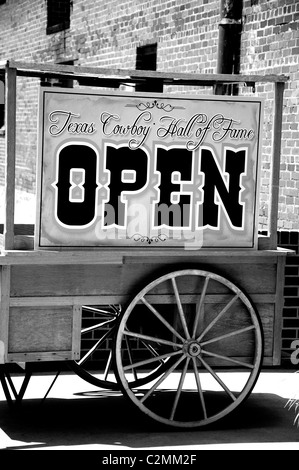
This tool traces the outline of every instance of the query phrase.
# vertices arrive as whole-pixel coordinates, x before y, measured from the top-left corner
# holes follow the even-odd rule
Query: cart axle
[[[193,341],[187,341],[184,347],[185,354],[190,357],[196,357],[200,355],[202,350],[200,345],[197,341],[191,340]]]

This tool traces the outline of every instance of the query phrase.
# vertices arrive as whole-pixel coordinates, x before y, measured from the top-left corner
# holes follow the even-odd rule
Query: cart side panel
[[[121,265],[82,264],[20,265],[11,267],[10,330],[9,356],[11,360],[22,352],[17,350],[18,342],[27,344],[19,323],[20,319],[25,324],[25,317],[30,318],[29,325],[38,318],[41,332],[45,329],[53,329],[53,339],[46,339],[47,347],[49,360],[56,360],[58,354],[55,350],[55,345],[62,331],[66,331],[66,337],[70,340],[71,331],[70,322],[70,307],[79,308],[83,305],[111,304],[112,303],[125,305],[143,286],[164,272],[179,269],[186,264],[181,260],[172,258],[172,263],[160,258],[155,261],[153,259],[140,263],[140,258],[136,257],[136,262],[132,259]],[[255,305],[260,317],[263,328],[265,345],[264,350],[264,364],[271,365],[278,363],[280,344],[280,331],[278,327],[281,316],[281,303],[277,294],[277,286],[283,286],[283,261],[279,263],[277,255],[239,259],[228,255],[222,256],[215,256],[200,258],[199,256],[189,257],[189,267],[214,271],[232,281],[245,291]],[[164,285],[151,293],[150,302],[156,304],[170,304],[175,302],[171,288]],[[226,294],[222,287],[213,288],[205,301],[212,307],[224,303]],[[192,303],[195,286],[188,283],[180,288],[182,295],[182,302],[186,304]],[[28,346],[30,350],[22,349],[23,361],[40,353]],[[57,347],[63,356],[64,342]],[[78,328],[76,344],[78,349],[80,332]],[[23,335],[21,339],[16,339],[19,334]]]
[[[8,362],[50,360],[65,360],[78,359],[80,351],[80,339],[81,309],[70,305],[61,307],[56,306],[52,306],[10,307],[8,338]]]
[[[160,272],[180,268],[178,264],[165,266],[161,269],[163,258],[158,266],[152,263],[123,265],[117,266],[110,265],[106,266],[100,265],[21,265],[12,267],[11,296],[15,297],[32,296],[40,297],[47,296],[58,296],[127,295],[132,295],[150,280],[158,276]],[[241,259],[238,263],[215,264],[210,262],[193,262],[188,264],[194,268],[209,269],[225,276],[233,281],[249,294],[275,294],[276,282],[276,263],[268,264],[243,264]],[[157,296],[164,293],[157,290]]]

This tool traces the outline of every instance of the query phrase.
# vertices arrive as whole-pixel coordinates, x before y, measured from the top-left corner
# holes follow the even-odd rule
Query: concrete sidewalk
[[[132,451],[141,450],[179,451],[259,449],[299,450],[299,428],[294,425],[295,411],[286,409],[287,400],[299,394],[299,375],[293,371],[264,371],[260,374],[257,384],[247,401],[233,414],[209,427],[192,430],[167,428],[149,420],[142,414],[118,392],[99,389],[84,381],[72,373],[65,372],[61,373],[45,401],[40,403],[51,383],[55,374],[46,373],[33,376],[26,392],[21,410],[12,412],[8,407],[2,389],[0,391],[0,449],[23,450],[110,450],[116,452],[120,450]],[[21,383],[21,377],[15,375],[14,380],[17,389]]]

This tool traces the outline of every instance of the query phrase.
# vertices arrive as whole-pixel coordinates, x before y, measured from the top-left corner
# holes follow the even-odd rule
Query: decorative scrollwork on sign
[[[168,237],[164,234],[157,235],[150,237],[137,233],[130,237],[130,238],[137,242],[147,243],[148,244],[157,243],[161,241],[162,242],[166,241]]]
[[[170,112],[174,110],[175,109],[184,109],[184,107],[176,106],[172,106],[171,104],[163,103],[164,102],[159,103],[156,99],[151,102],[141,102],[138,104],[136,106],[138,110],[143,111],[155,108],[155,107],[160,110],[162,110],[166,112]],[[135,105],[126,105],[127,107],[131,107],[134,106],[135,108]]]

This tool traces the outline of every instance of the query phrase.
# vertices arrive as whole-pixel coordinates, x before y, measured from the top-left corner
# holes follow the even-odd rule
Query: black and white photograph
[[[208,451],[299,450],[299,0],[0,0],[0,450],[66,450],[97,451],[97,465],[136,468],[149,465],[198,466]]]

